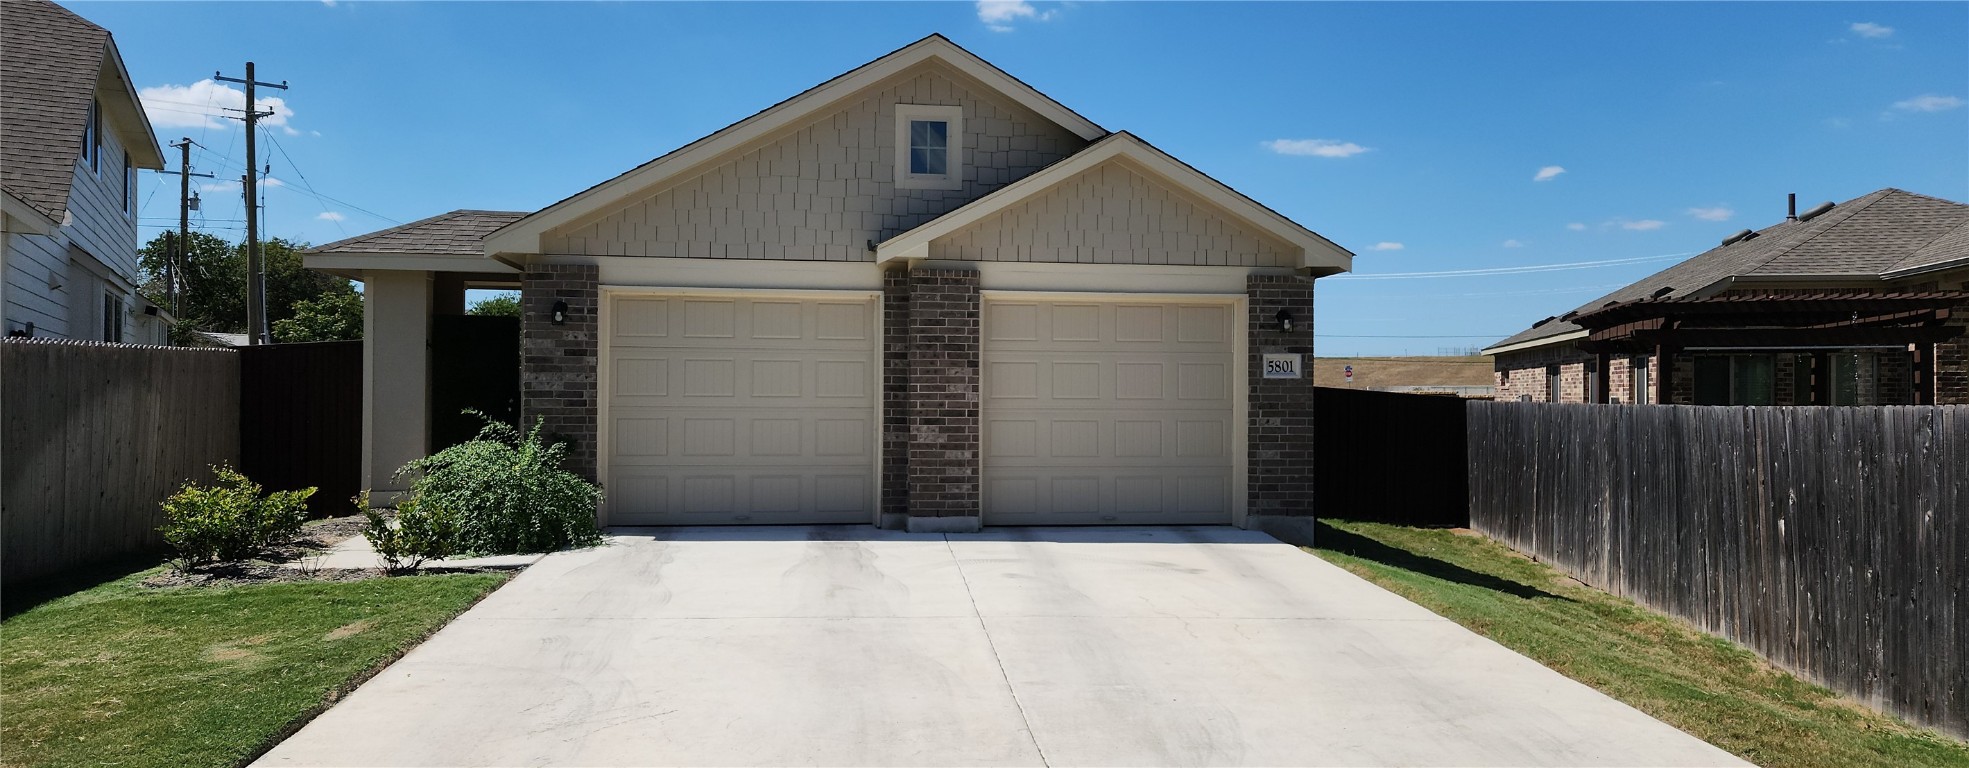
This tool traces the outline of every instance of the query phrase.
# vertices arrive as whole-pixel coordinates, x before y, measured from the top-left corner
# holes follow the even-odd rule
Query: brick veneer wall
[[[1969,338],[1959,338],[1952,342],[1935,344],[1933,349],[1934,361],[1934,404],[1955,405],[1969,404]]]
[[[1309,516],[1313,515],[1314,385],[1309,369],[1301,379],[1264,379],[1261,371],[1263,353],[1300,353],[1306,357],[1301,366],[1310,366],[1313,349],[1314,284],[1308,279],[1285,275],[1255,275],[1247,278],[1248,316],[1248,436],[1247,513],[1252,515]],[[1295,328],[1290,334],[1279,331],[1276,315],[1283,308],[1294,316]]]
[[[884,272],[882,306],[882,422],[881,513],[885,527],[901,527],[908,511],[910,429],[908,404],[911,342],[910,333],[910,273],[905,267]]]
[[[979,275],[975,270],[914,268],[908,274],[908,314],[909,318],[907,495],[908,513],[912,519],[947,517],[980,518],[980,310]]]
[[[529,267],[522,280],[521,295],[523,343],[522,386],[522,421],[529,429],[536,418],[544,418],[543,435],[569,443],[566,468],[588,479],[596,479],[598,424],[598,386],[597,369],[599,305],[598,268],[592,265],[540,265]],[[567,301],[568,311],[565,323],[557,326],[550,322],[552,307],[556,301]]]
[[[1584,363],[1593,357],[1581,351],[1573,341],[1520,351],[1501,354],[1495,357],[1494,368],[1497,378],[1496,401],[1517,401],[1522,396],[1529,396],[1531,402],[1546,402],[1549,395],[1546,369],[1548,365],[1561,365],[1561,402],[1584,402]]]

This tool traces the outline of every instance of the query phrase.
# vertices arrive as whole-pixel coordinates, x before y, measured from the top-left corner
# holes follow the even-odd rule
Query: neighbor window
[[[85,121],[81,152],[84,159],[88,161],[91,171],[97,171],[99,167],[98,159],[100,152],[101,141],[100,108],[98,102],[92,101]]]
[[[1831,405],[1872,405],[1881,404],[1878,395],[1878,360],[1873,352],[1850,352],[1846,353],[1833,353],[1829,355],[1831,400]]]
[[[1638,357],[1630,360],[1631,385],[1632,391],[1630,397],[1631,402],[1637,404],[1647,404],[1653,400],[1648,358]]]
[[[1694,361],[1694,402],[1698,405],[1773,405],[1776,400],[1775,357],[1769,354],[1732,354],[1728,355],[1698,355]]]
[[[102,341],[108,342],[119,343],[123,341],[123,300],[118,295],[105,293],[103,307],[103,318]]]
[[[134,199],[136,188],[135,170],[129,155],[125,153],[123,159],[123,210],[127,213],[134,209]]]
[[[962,108],[953,106],[897,105],[896,110],[896,186],[905,189],[961,189],[963,176]]]
[[[1547,402],[1554,403],[1561,402],[1561,367],[1557,365],[1548,365],[1546,369],[1547,393]]]

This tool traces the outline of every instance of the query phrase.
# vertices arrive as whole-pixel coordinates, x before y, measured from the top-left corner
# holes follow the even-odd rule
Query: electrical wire
[[[1693,252],[1642,257],[1537,265],[1421,272],[1363,274],[1342,274],[1322,279],[1332,281],[1342,281],[1388,279],[1415,279],[1453,277],[1512,275],[1609,267],[1670,260],[1679,260],[1692,256]]]
[[[349,233],[343,225],[340,217],[329,209],[318,192],[316,192],[303,172],[293,160],[282,144],[268,131],[262,131],[293,170],[308,194],[313,195],[324,216],[334,224],[345,239],[349,237]]]

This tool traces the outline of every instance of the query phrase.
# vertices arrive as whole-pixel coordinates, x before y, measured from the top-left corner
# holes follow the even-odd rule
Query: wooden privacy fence
[[[232,351],[116,345],[98,343],[7,339],[0,348],[0,488],[0,581],[29,580],[73,567],[161,547],[159,502],[188,479],[210,480],[208,464],[239,462],[239,357]]]
[[[1923,725],[1969,737],[1969,528],[1969,406],[1919,406],[1822,408],[1560,405],[1517,403],[1469,404],[1469,474],[1472,526],[1583,581],[1690,621],[1825,685]]]
[[[75,567],[162,548],[160,502],[188,480],[210,481],[209,465],[229,463],[270,490],[318,486],[316,512],[345,510],[360,483],[361,341],[229,349],[193,349],[31,339],[0,340],[0,581],[11,583],[53,575]]]
[[[318,489],[308,504],[313,515],[347,514],[354,509],[351,501],[361,487],[362,341],[339,341],[238,347],[242,386],[240,396],[241,472],[271,491],[314,487]]]
[[[1465,526],[1468,522],[1468,495],[1466,483],[1466,414],[1463,400],[1455,397],[1395,393],[1319,387],[1314,396],[1315,453],[1314,497],[1317,516],[1425,526]]]

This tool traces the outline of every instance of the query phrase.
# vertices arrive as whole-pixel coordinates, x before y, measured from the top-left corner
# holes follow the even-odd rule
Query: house
[[[0,3],[0,192],[0,322],[7,335],[156,344],[167,343],[170,314],[138,294],[137,233],[140,169],[162,170],[161,151],[110,33],[55,4],[41,0]]]
[[[1825,203],[1799,215],[1794,201],[1786,220],[1761,230],[1738,232],[1711,249],[1558,317],[1549,317],[1483,351],[1494,356],[1498,399],[1560,402],[1725,405],[1969,404],[1969,204],[1888,188],[1837,204]]]
[[[869,523],[918,531],[971,531],[983,524],[1228,523],[1309,536],[1312,381],[1299,368],[1312,349],[1313,278],[1348,270],[1353,254],[1126,132],[1110,132],[942,37],[933,35],[821,84],[728,127],[536,212],[458,211],[310,251],[306,265],[364,281],[367,318],[366,467],[371,488],[401,488],[389,473],[430,448],[436,318],[462,312],[466,287],[518,287],[523,300],[522,414],[570,444],[571,465],[607,487],[606,524]],[[1260,358],[1276,355],[1273,373],[1260,373]]]

